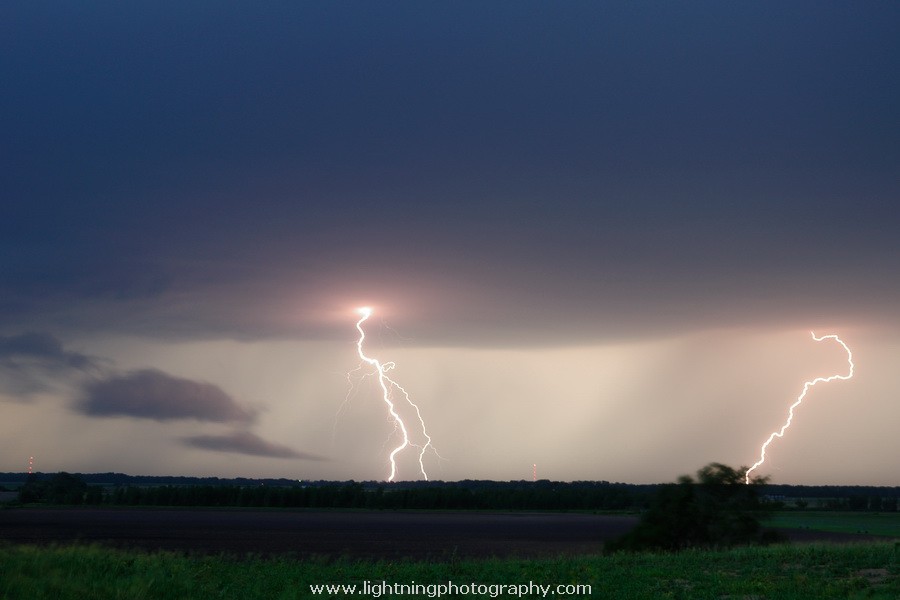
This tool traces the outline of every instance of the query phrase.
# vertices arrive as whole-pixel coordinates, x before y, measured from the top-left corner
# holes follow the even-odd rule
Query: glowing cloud
[[[845,375],[834,375],[827,377],[819,377],[805,383],[802,391],[794,403],[790,406],[787,420],[778,432],[773,432],[763,444],[761,448],[759,460],[748,469],[745,474],[745,483],[750,484],[750,473],[756,469],[764,463],[766,458],[766,449],[775,437],[783,437],[785,432],[791,425],[794,415],[794,409],[800,405],[807,394],[810,388],[819,383],[826,383],[837,379],[846,380],[852,378],[854,370],[854,364],[852,358],[852,353],[846,344],[835,334],[817,337],[814,332],[810,332],[815,341],[822,341],[826,339],[832,339],[839,343],[847,353],[847,359],[849,366],[849,372]]]

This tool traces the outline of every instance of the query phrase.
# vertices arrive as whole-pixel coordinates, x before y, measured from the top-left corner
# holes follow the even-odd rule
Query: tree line
[[[233,507],[318,508],[498,510],[623,510],[639,508],[647,502],[653,486],[634,486],[604,482],[587,482],[565,483],[544,481],[536,482],[432,482],[428,485],[378,484],[351,481],[337,482],[295,483],[291,485],[207,485],[107,486],[89,485],[77,475],[61,473],[48,477],[32,477],[19,488],[19,500],[24,503],[43,502],[47,503],[134,506]]]
[[[288,480],[242,481],[218,480],[213,484],[201,478],[199,483],[166,483],[162,485],[126,483],[112,484],[87,483],[102,476],[59,473],[55,474],[30,474],[18,489],[20,503],[34,503],[136,506],[326,508],[485,510],[517,510],[640,511],[648,509],[666,484],[643,485],[605,482],[497,481],[466,480],[454,482],[428,481],[391,483],[377,482],[303,482]],[[774,508],[806,508],[806,501],[799,498],[822,499],[809,507],[840,510],[897,511],[900,488],[886,488],[778,486],[761,484],[756,487],[761,501]]]

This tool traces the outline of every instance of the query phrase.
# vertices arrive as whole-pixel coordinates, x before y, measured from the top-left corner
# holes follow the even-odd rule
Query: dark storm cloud
[[[165,421],[192,419],[197,421],[227,423],[246,426],[254,421],[256,414],[239,406],[237,402],[216,385],[173,376],[154,369],[144,369],[84,384],[82,396],[75,406],[76,410],[93,417],[127,417]],[[182,441],[187,445],[208,450],[277,458],[297,458],[307,460],[324,460],[316,455],[297,451],[288,447],[268,442],[246,428],[223,435],[199,435],[186,438]]]
[[[239,431],[228,434],[222,435],[202,435],[189,437],[184,440],[185,444],[194,447],[213,451],[234,453],[275,458],[297,458],[306,460],[319,461],[324,459],[320,456],[308,453],[299,452],[288,447],[271,443],[248,431]]]
[[[10,365],[22,360],[35,361],[51,369],[64,369],[69,368],[85,370],[96,366],[96,359],[76,352],[66,351],[59,340],[50,334],[32,332],[11,336],[0,336],[0,364]]]
[[[27,320],[55,330],[130,332],[169,337],[343,337],[347,322],[321,321],[321,312],[364,300],[417,316],[404,325],[423,343],[509,344],[592,339],[770,320],[893,319],[899,297],[896,192],[900,185],[899,70],[900,7],[892,3],[595,3],[314,4],[213,6],[205,3],[137,3],[113,9],[99,3],[45,6],[21,3],[3,7],[0,66],[11,93],[0,95],[5,200],[0,208],[0,328]]]
[[[27,394],[52,388],[56,385],[82,373],[92,372],[99,368],[101,362],[98,358],[65,349],[60,341],[50,334],[31,332],[10,336],[0,336],[0,387],[15,394]]]
[[[86,415],[99,417],[122,416],[167,421],[185,419],[213,422],[232,423],[251,423],[254,419],[254,414],[238,405],[235,400],[215,385],[172,376],[154,369],[144,369],[91,382],[85,385],[82,397],[75,408]]]

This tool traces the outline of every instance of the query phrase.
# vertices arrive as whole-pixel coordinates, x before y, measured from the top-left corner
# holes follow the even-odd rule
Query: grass
[[[787,511],[778,513],[764,522],[766,526],[773,527],[798,528],[831,532],[859,533],[900,538],[900,512],[873,513],[867,512],[804,511]]]
[[[609,599],[668,598],[714,599],[733,598],[809,599],[850,598],[897,599],[900,595],[900,550],[894,542],[843,545],[789,545],[716,551],[697,551],[674,554],[645,554],[571,557],[535,560],[453,560],[449,562],[376,562],[353,560],[234,559],[114,550],[98,546],[63,546],[44,548],[29,546],[0,545],[0,598],[15,600],[104,598],[119,599],[188,598],[288,599],[313,597],[310,584],[355,584],[361,588],[364,581],[427,585],[451,582],[462,584],[590,584],[592,593],[577,596]],[[427,592],[409,595],[386,594],[382,597],[430,598]],[[492,597],[489,589],[484,593],[467,595],[474,598]],[[317,597],[348,597],[345,593]]]

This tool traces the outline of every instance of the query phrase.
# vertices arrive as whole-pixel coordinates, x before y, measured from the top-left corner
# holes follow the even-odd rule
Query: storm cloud
[[[84,395],[76,405],[76,409],[89,416],[110,417],[120,416],[165,421],[192,419],[199,421],[225,423],[251,423],[255,417],[253,412],[239,406],[235,400],[216,385],[172,376],[156,369],[143,369],[91,382],[84,386]]]
[[[76,375],[93,371],[100,366],[100,360],[85,354],[66,350],[60,340],[51,334],[35,332],[29,332],[10,336],[0,336],[0,388],[16,395],[25,395],[50,389]]]
[[[21,359],[30,359],[39,361],[50,367],[86,369],[94,365],[95,359],[81,353],[66,351],[59,340],[50,334],[31,332],[17,335],[5,337],[0,336],[0,360],[5,364]]]
[[[552,12],[511,5],[499,10],[475,3],[449,11],[400,5],[371,11],[361,5],[282,5],[248,30],[244,11],[195,5],[177,13],[149,4],[113,12],[89,3],[49,9],[25,4],[9,7],[0,48],[17,92],[1,99],[11,163],[0,229],[0,330],[25,320],[73,330],[174,339],[343,339],[347,315],[360,303],[371,304],[424,345],[503,346],[580,343],[688,332],[709,327],[896,320],[898,211],[894,210],[900,140],[896,124],[898,7],[887,2],[852,11],[839,5],[817,6],[814,26],[795,8],[707,3],[646,7],[580,2]],[[35,46],[35,32],[57,44]],[[344,320],[325,318],[344,309]]]
[[[186,445],[211,451],[236,453],[274,458],[297,458],[306,460],[321,461],[325,458],[314,454],[298,452],[288,447],[268,442],[251,432],[243,430],[223,435],[201,435],[189,437],[184,439]]]
[[[161,421],[192,420],[206,422],[231,424],[240,427],[236,431],[220,435],[198,435],[182,439],[185,445],[206,450],[273,458],[291,458],[309,460],[324,460],[318,455],[300,452],[288,447],[269,442],[247,429],[256,420],[256,413],[243,407],[231,396],[214,384],[177,377],[156,369],[142,369],[94,381],[84,386],[83,395],[76,405],[76,410],[93,417],[128,417]]]
[[[295,476],[360,480],[384,474],[392,431],[374,378],[362,380],[359,398],[334,426],[347,395],[346,372],[358,363],[355,307],[372,306],[365,349],[384,363],[396,361],[396,374],[414,397],[442,454],[440,478],[529,478],[536,462],[542,477],[664,481],[709,462],[752,463],[760,438],[780,421],[799,381],[845,368],[841,351],[810,340],[809,331],[840,334],[859,357],[859,379],[822,388],[778,453],[779,482],[897,483],[900,437],[896,436],[900,323],[900,177],[900,3],[573,2],[569,3],[284,3],[259,11],[248,3],[128,3],[5,3],[0,28],[0,71],[13,93],[0,94],[3,178],[0,206],[0,337],[0,381],[0,468],[16,469],[37,428],[57,423],[41,454],[58,457],[57,470],[177,471],[186,474]],[[256,438],[302,444],[330,460],[303,464],[263,457],[287,453]],[[89,354],[112,359],[92,370]],[[401,465],[401,476],[417,477],[414,465]]]

